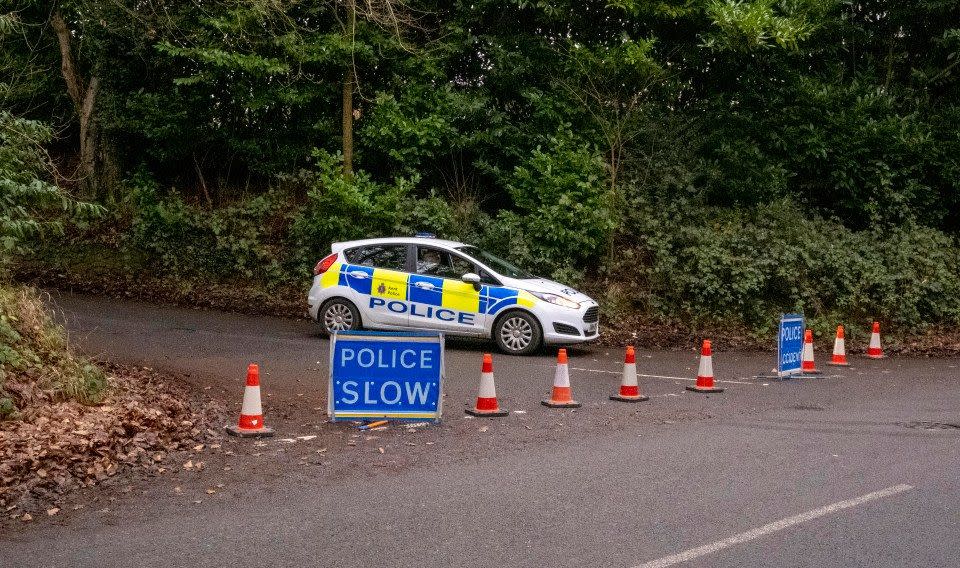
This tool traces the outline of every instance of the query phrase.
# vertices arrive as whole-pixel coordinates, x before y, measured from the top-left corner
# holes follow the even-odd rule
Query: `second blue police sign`
[[[432,332],[383,333],[351,331],[334,334],[331,344],[330,381],[328,392],[328,414],[332,420],[384,419],[439,420],[442,408],[443,338],[441,334]]]
[[[782,377],[801,373],[804,330],[804,319],[802,314],[786,314],[781,317],[779,329],[778,344],[778,353],[777,376]]]

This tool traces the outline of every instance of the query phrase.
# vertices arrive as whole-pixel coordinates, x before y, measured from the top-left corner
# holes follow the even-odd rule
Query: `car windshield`
[[[522,279],[532,279],[536,277],[511,263],[492,254],[470,245],[457,247],[457,250],[469,255],[484,263],[500,274],[511,278]]]

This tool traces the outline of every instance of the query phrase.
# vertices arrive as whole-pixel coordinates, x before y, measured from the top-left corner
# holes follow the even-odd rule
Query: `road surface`
[[[608,400],[618,386],[622,352],[594,346],[571,351],[573,393],[585,405],[576,411],[546,409],[538,403],[550,390],[554,362],[552,354],[522,358],[493,356],[500,404],[515,412],[503,419],[469,419],[460,410],[476,397],[483,342],[448,343],[445,418],[440,426],[361,433],[349,425],[324,422],[327,343],[309,322],[245,316],[75,296],[54,296],[74,340],[86,353],[169,371],[208,397],[225,401],[228,414],[238,412],[245,366],[253,360],[261,364],[266,420],[279,436],[263,443],[225,438],[220,449],[183,457],[206,461],[203,471],[174,470],[160,477],[120,480],[108,487],[80,492],[64,514],[30,524],[6,524],[0,537],[2,566],[217,566],[251,564],[270,566],[730,566],[957,566],[960,542],[960,374],[957,359],[853,358],[854,366],[823,379],[772,382],[751,378],[771,366],[772,354],[714,352],[715,373],[727,392],[706,396],[685,391],[696,373],[697,352],[637,352],[642,390],[652,401],[629,405]],[[817,346],[821,358],[830,351],[827,344]]]

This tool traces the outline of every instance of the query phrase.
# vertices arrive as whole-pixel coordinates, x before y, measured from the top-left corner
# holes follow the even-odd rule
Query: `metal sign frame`
[[[431,421],[439,423],[442,415],[443,399],[443,388],[445,372],[444,334],[439,332],[391,332],[369,331],[344,331],[333,333],[330,342],[327,415],[331,421],[351,421],[373,419],[379,419],[405,421]],[[435,344],[439,345],[439,372],[437,390],[437,407],[435,411],[427,412],[383,412],[339,411],[335,408],[334,383],[336,346],[338,339],[346,340],[351,339],[387,343],[397,342]]]

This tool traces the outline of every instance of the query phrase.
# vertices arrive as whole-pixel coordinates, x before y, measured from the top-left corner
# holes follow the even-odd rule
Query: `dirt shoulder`
[[[139,476],[162,475],[175,460],[180,468],[178,454],[207,443],[211,436],[220,438],[216,428],[222,427],[223,406],[193,393],[173,378],[148,368],[102,363],[108,383],[106,395],[98,404],[87,405],[74,401],[55,402],[41,392],[33,393],[32,403],[21,410],[18,418],[0,422],[0,507],[6,520],[32,521],[38,516],[57,516],[65,506],[74,491]]]

